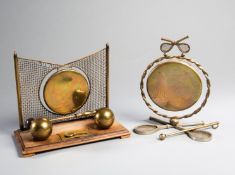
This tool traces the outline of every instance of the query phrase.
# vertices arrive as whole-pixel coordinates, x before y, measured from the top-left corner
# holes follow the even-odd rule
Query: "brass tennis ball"
[[[174,117],[170,119],[170,124],[174,126],[177,126],[179,123],[179,119],[175,117]]]
[[[98,110],[97,111],[94,117],[95,123],[99,129],[107,129],[111,127],[114,121],[114,117],[115,119],[113,112],[108,108],[102,108]]]
[[[25,122],[25,129],[28,130],[29,130],[32,122],[32,121],[36,120],[33,118],[28,118]]]
[[[34,120],[31,121],[30,127],[30,131],[32,136],[35,141],[40,141],[45,140],[51,135],[52,131],[52,124],[48,118],[44,117],[40,118],[38,118]]]
[[[166,134],[160,134],[159,136],[159,140],[161,140],[161,141],[166,139]]]

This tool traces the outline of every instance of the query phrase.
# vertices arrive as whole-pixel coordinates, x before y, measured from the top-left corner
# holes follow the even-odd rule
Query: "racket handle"
[[[193,126],[204,125],[205,124],[202,120],[201,122],[191,123],[184,123],[177,125],[176,130],[177,128],[178,127],[184,127]],[[153,121],[158,122],[158,123],[166,125],[166,124],[170,124],[170,123],[165,121],[152,116],[150,116],[149,119]]]
[[[160,140],[165,140],[166,138],[175,136],[183,134],[186,132],[192,131],[193,130],[202,129],[206,128],[211,127],[214,129],[215,129],[219,126],[219,122],[213,122],[211,123],[210,123],[202,125],[189,128],[184,129],[180,131],[169,133],[171,134],[160,134],[159,137]]]
[[[159,119],[156,117],[150,116],[149,119],[153,121],[157,122],[161,124],[168,125],[166,124],[170,124],[170,123],[163,120]]]

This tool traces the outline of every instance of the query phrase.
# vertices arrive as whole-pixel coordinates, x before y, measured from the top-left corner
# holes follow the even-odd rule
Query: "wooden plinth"
[[[53,130],[52,134],[47,140],[43,141],[33,141],[31,134],[27,131],[16,130],[14,133],[17,143],[20,148],[20,151],[23,157],[26,157],[31,156],[37,153],[54,150],[56,149],[68,147],[78,145],[95,142],[114,138],[126,138],[130,136],[130,132],[124,127],[119,123],[116,120],[110,129],[104,130],[99,130],[94,123],[94,120],[90,119],[86,119],[84,120],[80,120],[55,124],[53,126]],[[72,138],[64,140],[62,140],[58,134],[64,132],[71,131],[74,130],[87,130],[88,134],[83,136],[79,138]]]

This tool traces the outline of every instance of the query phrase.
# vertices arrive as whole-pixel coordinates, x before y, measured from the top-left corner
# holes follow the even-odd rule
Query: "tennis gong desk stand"
[[[153,125],[145,124],[147,125],[141,125],[134,128],[135,133],[144,135],[148,134],[152,134],[162,129],[173,128],[180,130],[169,134],[160,134],[158,139],[163,140],[169,137],[181,134],[186,134],[190,138],[197,141],[210,141],[212,134],[203,130],[211,127],[214,129],[219,126],[219,122],[213,122],[205,124],[204,122],[183,124],[178,121],[184,118],[188,118],[198,113],[205,105],[210,93],[210,81],[207,73],[200,64],[189,58],[184,57],[190,50],[190,46],[183,41],[189,37],[187,36],[174,42],[173,40],[161,38],[165,42],[161,44],[160,49],[164,55],[150,63],[145,70],[142,76],[140,86],[142,98],[147,106],[156,116],[149,117],[150,119],[161,124]],[[172,56],[168,55],[168,53],[176,45],[182,55]],[[162,119],[168,119],[168,121]]]
[[[109,46],[106,44],[106,48],[73,62],[63,65],[55,64],[18,57],[16,53],[14,55],[16,80],[18,100],[19,119],[20,129],[14,132],[17,142],[23,156],[31,156],[37,153],[43,152],[66,147],[99,141],[114,138],[125,138],[130,136],[130,132],[115,120],[108,124],[112,125],[109,129],[101,124],[101,128],[98,128],[93,117],[96,115],[97,111],[102,112],[107,117],[111,117],[113,113],[107,110],[109,103]],[[37,126],[31,120],[36,120],[44,130],[40,135],[33,135],[31,129],[29,131],[29,122],[31,121],[31,128],[38,130]],[[102,108],[106,110],[98,110]]]

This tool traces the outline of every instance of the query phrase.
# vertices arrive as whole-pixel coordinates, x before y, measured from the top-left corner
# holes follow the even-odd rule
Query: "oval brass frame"
[[[207,72],[203,69],[201,65],[192,59],[183,57],[184,56],[163,56],[165,57],[161,57],[155,60],[147,66],[141,77],[140,87],[141,93],[141,95],[144,101],[148,108],[154,112],[156,114],[165,118],[169,118],[167,119],[173,118],[177,118],[179,119],[191,117],[193,115],[198,113],[205,105],[208,99],[210,94],[210,90],[211,84],[208,76],[209,76]],[[148,72],[154,65],[162,61],[166,60],[170,60],[171,59],[176,59],[180,61],[187,61],[193,64],[201,71],[204,76],[206,80],[206,85],[207,89],[205,97],[203,101],[199,107],[192,112],[188,114],[180,116],[171,116],[173,117],[161,113],[152,106],[147,99],[147,98],[144,91],[145,86],[144,85],[144,79],[145,79]]]

